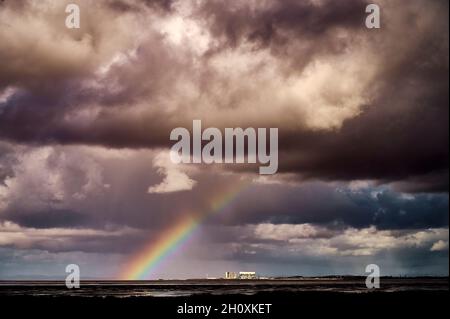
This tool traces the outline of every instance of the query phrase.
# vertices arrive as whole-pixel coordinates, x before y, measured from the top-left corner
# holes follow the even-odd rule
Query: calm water
[[[102,281],[91,281],[81,282],[81,289],[67,289],[63,281],[0,281],[0,296],[13,296],[17,295],[34,296],[71,296],[94,297],[115,297],[120,298],[150,296],[155,297],[172,297],[189,296],[202,294],[215,295],[251,295],[261,292],[298,292],[307,291],[353,293],[365,293],[369,292],[365,285],[364,279],[303,279],[301,280],[283,280],[235,281],[213,280],[165,281],[138,281],[134,282]],[[448,278],[400,279],[382,279],[380,291],[387,292],[437,290],[449,291]]]

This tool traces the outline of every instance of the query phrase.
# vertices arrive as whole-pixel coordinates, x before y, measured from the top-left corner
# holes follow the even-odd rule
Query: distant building
[[[239,279],[244,280],[253,280],[257,279],[257,277],[256,272],[240,272],[239,275]]]
[[[254,280],[258,279],[256,272],[238,272],[240,273],[232,272],[226,272],[225,275],[225,279],[232,280],[240,279],[241,280]]]
[[[233,280],[234,279],[238,279],[238,274],[234,272],[226,272],[225,275],[225,279]]]

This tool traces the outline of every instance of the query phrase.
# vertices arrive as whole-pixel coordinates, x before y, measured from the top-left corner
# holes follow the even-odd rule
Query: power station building
[[[238,276],[239,275],[235,272],[226,272],[225,275],[225,279],[233,280],[234,279],[239,279]]]
[[[244,280],[253,280],[257,279],[257,277],[256,272],[240,272],[239,275],[239,279]]]

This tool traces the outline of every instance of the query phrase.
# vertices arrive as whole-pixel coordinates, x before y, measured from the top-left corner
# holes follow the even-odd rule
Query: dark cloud
[[[170,10],[174,2],[174,0],[141,0],[142,2],[148,6],[157,6],[166,10]]]
[[[72,86],[60,86],[60,92],[66,92],[65,96],[41,94],[37,95],[26,92],[16,94],[10,98],[8,105],[4,106],[0,121],[0,133],[5,139],[22,143],[28,143],[41,145],[64,144],[79,144],[111,146],[120,148],[127,147],[135,148],[147,146],[157,147],[165,145],[171,130],[170,123],[154,123],[154,119],[163,115],[158,113],[144,117],[137,115],[122,116],[120,109],[105,109],[93,120],[89,119],[78,121],[74,121],[69,118],[65,120],[66,116],[77,109],[73,102],[91,98],[84,96],[74,96],[71,92]]]
[[[191,190],[162,194],[147,193],[150,187],[160,184],[164,177],[153,164],[155,153],[148,151],[120,151],[74,147],[56,147],[40,151],[34,149],[22,150],[20,156],[11,158],[9,187],[0,188],[0,207],[3,193],[4,208],[0,218],[26,227],[41,228],[64,227],[85,227],[102,228],[113,225],[150,230],[164,229],[183,216],[207,213],[212,210],[211,206],[225,198],[243,183],[248,184],[224,210],[206,222],[216,225],[243,225],[264,223],[287,224],[301,224],[308,223],[324,225],[328,227],[349,227],[362,228],[374,226],[380,229],[405,229],[436,228],[448,226],[448,194],[421,194],[407,195],[396,192],[385,186],[365,185],[356,187],[342,183],[306,182],[299,184],[255,184],[251,182],[251,176],[225,175],[199,168],[187,174],[197,183]]]
[[[328,180],[372,179],[387,182],[404,180],[403,189],[410,191],[448,191],[448,148],[442,146],[448,144],[448,92],[442,87],[435,91],[436,96],[427,101],[417,99],[409,93],[401,94],[401,87],[397,92],[395,97],[391,95],[382,98],[379,104],[371,106],[360,117],[347,121],[339,132],[327,133],[307,133],[303,136],[296,137],[292,134],[282,141],[290,150],[281,155],[282,170],[289,172],[298,172],[309,178],[322,178]],[[410,109],[408,113],[400,108],[392,107],[396,100],[408,104]],[[413,182],[409,187],[407,181]]]

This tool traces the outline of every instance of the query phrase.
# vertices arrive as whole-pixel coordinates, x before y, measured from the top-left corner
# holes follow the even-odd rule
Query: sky
[[[448,155],[449,133],[449,4],[446,0],[374,1],[381,7],[381,29],[365,28],[367,0],[227,0],[84,0],[62,1],[4,0],[0,2],[0,279],[64,278],[66,264],[79,264],[82,278],[118,278],[141,251],[164,236],[180,219],[210,211],[213,201],[232,195],[220,209],[204,218],[186,240],[164,257],[148,278],[189,278],[220,277],[227,271],[254,271],[267,276],[364,274],[367,264],[378,264],[383,275],[448,275],[449,215]],[[201,120],[204,127],[279,128],[279,167],[276,175],[260,176],[256,165],[173,164],[170,160],[170,131],[177,127],[192,128],[192,120]],[[80,29],[70,29],[65,26],[67,3],[80,5]]]

